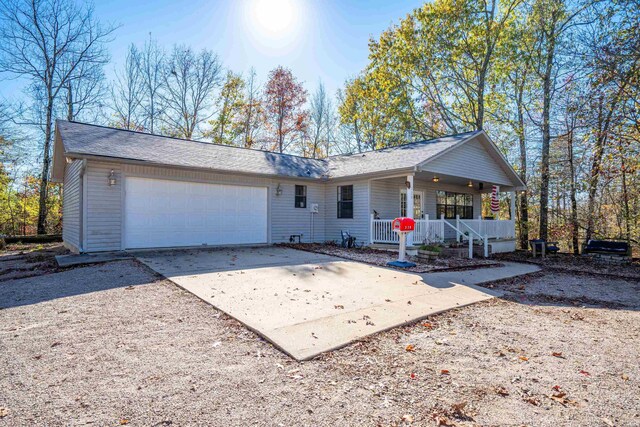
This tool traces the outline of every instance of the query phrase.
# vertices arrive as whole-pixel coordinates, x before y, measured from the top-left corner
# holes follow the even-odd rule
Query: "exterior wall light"
[[[276,196],[278,196],[282,195],[282,191],[283,191],[280,183],[278,183],[276,189]]]
[[[469,179],[467,186],[467,187],[472,188],[473,188],[473,182],[470,180]]]
[[[433,182],[435,183],[439,182],[440,178],[438,176],[434,176],[432,179]]]
[[[116,178],[114,170],[111,170],[108,177],[108,185],[110,186],[114,186],[116,183]]]

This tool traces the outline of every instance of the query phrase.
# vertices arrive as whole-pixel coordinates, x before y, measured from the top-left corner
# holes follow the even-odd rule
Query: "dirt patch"
[[[637,288],[621,282],[612,285],[616,291],[604,297],[600,291],[608,279],[585,277],[563,289],[569,298],[547,301],[539,299],[563,286],[569,276],[544,273],[496,284],[511,293],[506,300],[493,300],[444,313],[407,327],[397,328],[304,363],[295,362],[233,320],[168,281],[161,280],[134,261],[123,261],[0,283],[0,391],[0,424],[15,426],[84,424],[103,425],[312,425],[316,426],[483,425],[566,425],[595,426],[639,424],[640,352],[640,315]],[[579,293],[603,304],[586,307],[569,301]],[[625,305],[607,309],[607,300]]]
[[[562,254],[550,255],[544,258],[539,257],[533,258],[530,252],[521,250],[512,253],[496,254],[494,259],[498,260],[531,263],[543,266],[547,270],[554,270],[564,272],[586,273],[604,275],[608,275],[614,277],[622,277],[632,279],[640,279],[640,263],[637,259],[632,262],[622,264],[601,262],[597,261],[592,258],[584,256],[577,256],[570,254]]]
[[[54,256],[70,253],[61,243],[45,243],[43,244],[9,244],[5,249],[0,251],[0,281],[21,278],[37,276],[54,272],[60,271]]]
[[[388,267],[387,262],[398,260],[398,252],[370,248],[366,247],[358,248],[346,248],[333,244],[302,243],[300,244],[282,244],[281,246],[334,256],[379,266]],[[464,270],[503,265],[498,262],[481,258],[467,259],[469,258],[443,257],[439,257],[430,262],[426,262],[416,257],[407,256],[407,260],[416,264],[416,267],[404,268],[400,270],[411,272],[420,273],[440,271],[453,271]]]

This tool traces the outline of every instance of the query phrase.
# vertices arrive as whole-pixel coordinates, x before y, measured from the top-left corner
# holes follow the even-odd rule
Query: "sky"
[[[269,71],[279,65],[290,68],[295,76],[302,82],[311,94],[322,79],[328,93],[332,94],[343,85],[345,80],[354,76],[367,65],[368,39],[376,36],[420,5],[423,1],[411,0],[217,0],[168,1],[105,0],[95,3],[95,14],[101,23],[118,25],[113,41],[109,44],[112,60],[105,70],[108,78],[112,78],[115,69],[122,66],[128,45],[132,43],[141,45],[151,36],[168,50],[175,44],[186,44],[196,49],[207,48],[218,54],[224,66],[236,72],[247,73],[251,67],[255,67],[259,82],[265,82]],[[18,82],[0,81],[0,90],[4,97],[13,98],[17,95]]]

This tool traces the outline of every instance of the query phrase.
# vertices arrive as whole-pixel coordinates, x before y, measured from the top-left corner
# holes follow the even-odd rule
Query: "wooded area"
[[[319,82],[310,94],[286,66],[272,70],[262,83],[254,70],[244,74],[225,68],[223,60],[210,50],[195,51],[188,46],[163,47],[151,38],[142,46],[131,45],[124,64],[111,81],[104,77],[114,28],[100,24],[91,7],[79,6],[69,0],[1,1],[0,66],[1,77],[25,79],[29,84],[20,100],[0,100],[0,234],[28,234],[60,231],[61,222],[61,188],[48,182],[54,119],[62,118],[178,137],[321,158],[334,154],[362,151],[484,128],[508,157],[528,186],[517,204],[518,236],[524,248],[529,237],[560,239],[562,251],[578,252],[582,243],[592,237],[625,239],[640,248],[640,108],[640,1],[480,0],[438,0],[425,4],[369,42],[369,64],[332,97]]]

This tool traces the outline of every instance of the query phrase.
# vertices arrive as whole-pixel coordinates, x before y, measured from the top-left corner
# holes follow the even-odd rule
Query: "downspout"
[[[84,177],[86,169],[87,163],[87,159],[82,159],[79,175],[80,184],[80,201],[79,205],[80,210],[79,221],[80,221],[79,228],[79,252],[83,254],[85,249],[84,246],[84,229],[86,217],[85,200],[85,188]]]

